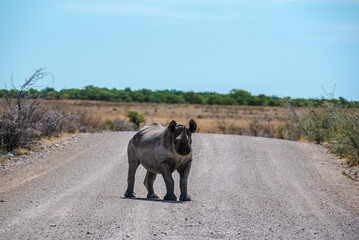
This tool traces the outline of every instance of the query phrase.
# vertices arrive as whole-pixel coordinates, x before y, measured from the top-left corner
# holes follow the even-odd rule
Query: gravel
[[[15,155],[11,152],[7,153],[5,159],[2,159],[2,164],[0,164],[0,169],[5,170],[14,170],[16,167],[25,163],[30,163],[44,157],[50,157],[55,154],[59,152],[67,151],[71,148],[75,147],[76,142],[80,139],[88,136],[89,134],[75,134],[68,138],[63,140],[59,139],[60,140],[53,139],[57,142],[48,143],[46,140],[41,140],[37,142],[35,151],[26,151],[26,153],[21,155]]]
[[[146,190],[142,183],[146,173],[142,166],[138,168],[135,190],[138,198],[132,199],[122,198],[126,188],[127,170],[127,143],[134,133],[130,132],[107,133],[85,134],[70,140],[66,143],[45,147],[42,152],[31,154],[15,167],[0,170],[0,223],[0,239],[197,239],[359,239],[359,182],[351,180],[342,174],[342,167],[337,159],[330,154],[321,146],[310,144],[271,139],[231,135],[195,134],[193,138],[194,158],[190,175],[188,190],[192,198],[192,202],[178,202],[146,199]],[[162,198],[166,192],[163,178],[158,176],[154,185],[156,193]],[[178,173],[173,174],[176,183],[175,194],[179,195],[179,180]]]

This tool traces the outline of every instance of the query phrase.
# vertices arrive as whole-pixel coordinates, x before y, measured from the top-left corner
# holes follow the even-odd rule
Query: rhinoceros
[[[154,191],[153,184],[156,178],[157,174],[162,174],[165,182],[167,192],[163,199],[176,201],[177,197],[174,193],[174,181],[171,174],[176,170],[180,173],[180,201],[191,201],[191,197],[187,194],[187,183],[192,161],[192,133],[196,133],[197,125],[192,118],[189,122],[189,129],[183,125],[179,124],[172,120],[169,125],[165,127],[157,123],[147,124],[138,132],[133,137],[129,142],[127,150],[129,167],[128,174],[128,187],[125,193],[125,197],[135,197],[134,189],[135,177],[135,172],[141,163],[147,171],[144,181],[144,184],[148,192],[147,198],[159,198]]]

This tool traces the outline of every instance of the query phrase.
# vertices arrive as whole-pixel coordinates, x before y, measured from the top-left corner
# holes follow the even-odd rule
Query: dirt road
[[[45,153],[37,159],[30,159],[33,164],[24,164],[15,171],[0,170],[0,239],[211,239],[359,239],[359,182],[352,181],[341,174],[337,160],[329,154],[321,146],[280,140],[228,135],[196,134],[193,139],[194,159],[189,180],[189,193],[192,197],[192,202],[183,202],[151,201],[144,198],[147,193],[142,183],[145,176],[144,168],[140,166],[136,176],[135,191],[138,199],[124,199],[123,195],[126,189],[127,169],[127,143],[134,133],[130,132],[119,132],[85,135],[62,151]],[[162,198],[165,194],[165,186],[162,177],[158,177],[155,183],[155,191]],[[178,174],[174,173],[176,184],[175,193],[179,197]]]

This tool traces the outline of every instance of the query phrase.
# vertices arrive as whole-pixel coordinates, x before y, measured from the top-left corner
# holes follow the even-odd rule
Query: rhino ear
[[[189,128],[192,133],[195,133],[197,129],[197,125],[195,121],[192,119],[189,121]]]
[[[168,126],[168,129],[169,127],[171,131],[174,132],[175,130],[175,128],[177,124],[173,119]]]

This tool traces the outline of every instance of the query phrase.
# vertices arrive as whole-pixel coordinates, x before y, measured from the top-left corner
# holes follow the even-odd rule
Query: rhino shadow
[[[167,203],[180,204],[184,203],[184,201],[179,201],[165,200],[161,199],[145,198],[133,198],[123,197],[119,197],[122,199],[129,200],[146,201],[150,201],[163,203]]]

